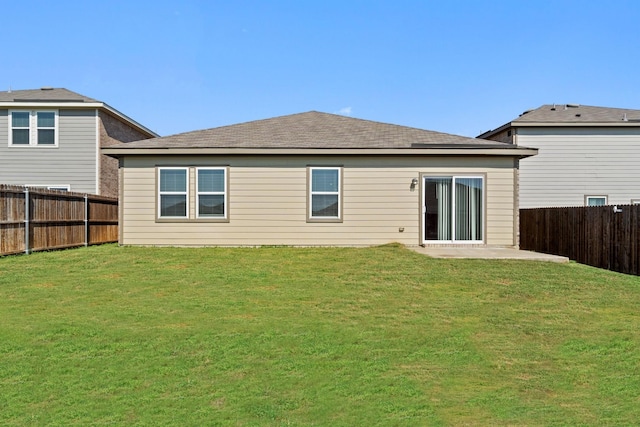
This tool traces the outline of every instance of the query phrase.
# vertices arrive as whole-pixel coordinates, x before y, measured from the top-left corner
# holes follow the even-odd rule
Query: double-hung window
[[[341,171],[341,167],[309,167],[309,192],[308,221],[325,221],[338,222],[342,220],[342,199],[341,188],[342,184]]]
[[[180,167],[164,167],[158,169],[158,187],[159,191],[158,198],[158,216],[160,219],[167,218],[180,218],[184,219],[188,218],[188,168]]]
[[[58,136],[58,115],[56,111],[30,111],[16,110],[10,112],[10,119],[11,129],[9,135],[9,146],[57,146]]]
[[[11,122],[10,145],[30,145],[30,112],[26,111],[13,111],[11,114]]]
[[[219,168],[201,167],[196,169],[197,177],[197,196],[196,207],[197,211],[196,216],[202,219],[227,219],[227,211],[226,168]]]
[[[424,241],[441,242],[479,242],[483,241],[484,207],[484,177],[450,176],[426,176],[424,180]]]
[[[56,145],[56,140],[55,136],[56,134],[56,116],[54,112],[45,112],[41,111],[36,113],[37,145]]]

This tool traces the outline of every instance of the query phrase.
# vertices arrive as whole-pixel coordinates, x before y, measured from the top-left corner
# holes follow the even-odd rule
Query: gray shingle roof
[[[42,89],[4,91],[0,93],[0,102],[79,102],[95,103],[102,102],[63,88],[40,88]]]
[[[423,146],[445,146],[512,147],[508,144],[395,125],[312,111],[307,112],[209,129],[178,134],[170,136],[121,144],[111,147],[131,149],[150,148],[326,148],[419,148]]]
[[[536,109],[528,111],[522,114],[516,119],[512,121],[513,124],[524,123],[611,123],[640,122],[640,110],[601,107],[572,104],[565,104],[561,105],[544,105]]]

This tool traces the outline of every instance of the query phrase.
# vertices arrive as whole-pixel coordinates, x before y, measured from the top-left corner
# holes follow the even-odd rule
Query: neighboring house
[[[0,184],[26,185],[118,197],[117,173],[118,161],[100,153],[100,148],[116,144],[159,136],[103,102],[60,88],[40,88],[42,89],[0,92]]]
[[[107,147],[103,153],[120,159],[120,243],[130,245],[173,245],[177,246],[228,245],[325,245],[360,246],[398,242],[408,245],[468,245],[517,246],[517,171],[519,159],[537,154],[535,149],[317,112],[303,113]]]
[[[520,170],[520,208],[626,204],[640,203],[640,110],[634,110],[575,105],[557,105],[553,104],[527,111],[514,120],[494,130],[486,132],[478,137],[486,139],[540,149],[538,155],[522,164]]]

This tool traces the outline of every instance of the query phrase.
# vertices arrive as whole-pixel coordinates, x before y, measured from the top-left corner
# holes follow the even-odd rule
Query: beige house
[[[537,150],[504,143],[482,140],[317,112],[304,113],[117,145],[102,149],[102,153],[120,159],[120,243],[127,245],[222,246],[265,245],[305,245],[363,246],[397,242],[409,245],[482,245],[517,247],[517,190],[519,160],[536,154]]]

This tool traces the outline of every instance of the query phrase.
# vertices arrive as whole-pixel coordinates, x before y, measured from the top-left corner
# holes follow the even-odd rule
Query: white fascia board
[[[512,127],[518,128],[519,127],[640,127],[640,122],[627,122],[621,121],[619,122],[516,122],[512,124]]]
[[[49,109],[54,108],[58,109],[71,108],[90,108],[102,109],[116,117],[126,122],[152,137],[158,137],[161,136],[122,113],[107,104],[100,102],[19,102],[12,101],[10,102],[0,102],[0,108],[15,109],[26,108]]]
[[[483,139],[487,139],[503,131],[511,128],[515,129],[525,127],[606,127],[640,127],[640,122],[621,121],[619,122],[516,122],[510,122],[495,129],[486,132],[477,136],[477,138]]]
[[[132,125],[152,137],[160,137],[160,135],[156,133],[144,126],[112,107],[105,103],[102,103],[101,106],[104,110],[111,114]]]
[[[509,122],[495,129],[490,130],[483,133],[477,136],[476,137],[476,138],[481,139],[486,139],[501,132],[510,128],[513,127],[513,123]]]
[[[38,108],[49,109],[56,108],[54,109],[65,108],[99,108],[103,107],[103,103],[72,102],[13,102],[0,102],[0,108],[9,108],[13,109],[26,108]]]

